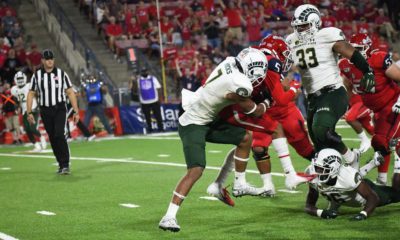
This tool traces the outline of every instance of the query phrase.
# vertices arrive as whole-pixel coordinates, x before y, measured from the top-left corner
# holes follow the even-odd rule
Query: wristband
[[[265,113],[267,109],[266,104],[264,103],[259,103],[264,107],[264,111],[263,112]]]
[[[323,210],[321,209],[317,209],[317,216],[320,217],[321,217]]]
[[[243,112],[247,115],[251,114],[256,111],[257,107],[257,104],[254,104],[254,107],[248,112]]]
[[[366,210],[365,212],[364,210],[359,213],[363,215],[366,217],[368,216]]]

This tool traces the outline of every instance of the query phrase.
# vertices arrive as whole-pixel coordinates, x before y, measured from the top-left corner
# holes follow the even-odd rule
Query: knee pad
[[[386,155],[389,154],[388,145],[388,139],[385,137],[381,135],[374,135],[371,140],[371,144],[373,147],[375,151],[380,151],[382,155]]]
[[[270,157],[268,153],[268,148],[263,148],[263,150],[261,151],[254,151],[254,147],[253,149],[252,147],[253,157],[255,160],[256,161],[262,161],[270,159]]]

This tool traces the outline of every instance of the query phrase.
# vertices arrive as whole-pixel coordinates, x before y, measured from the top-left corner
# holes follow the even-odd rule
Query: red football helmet
[[[366,58],[370,57],[370,55],[372,48],[372,41],[370,37],[367,34],[363,33],[356,33],[358,34],[353,34],[350,40],[350,44],[355,48],[360,51],[361,54]]]
[[[262,39],[260,44],[259,45],[259,49],[265,53],[265,54],[269,54],[273,56],[281,61],[283,65],[283,72],[287,72],[290,69],[293,62],[292,55],[289,47],[286,42],[282,37],[275,35],[272,35],[272,34]]]

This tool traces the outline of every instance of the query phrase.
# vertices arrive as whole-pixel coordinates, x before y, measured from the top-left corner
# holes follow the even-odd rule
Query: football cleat
[[[295,189],[298,185],[309,181],[315,178],[315,175],[310,175],[303,173],[288,173],[290,174],[286,174],[285,183],[285,185],[287,189],[291,190]]]
[[[167,216],[165,216],[160,220],[159,224],[159,228],[165,231],[168,230],[174,232],[179,232],[180,230],[180,226],[179,226],[176,218]]]
[[[89,142],[94,140],[96,137],[96,135],[92,134],[94,135],[90,135],[92,136],[87,137],[87,141],[89,141]]]
[[[40,137],[40,142],[42,150],[44,150],[48,147],[47,146],[46,138],[43,136]]]
[[[386,182],[382,180],[378,177],[377,176],[376,181],[374,181],[375,184],[381,186],[387,186],[387,182]]]
[[[244,195],[256,196],[260,195],[260,193],[259,189],[247,183],[243,184],[245,185],[236,185],[235,183],[232,189],[232,192],[233,196],[237,197],[246,196]]]
[[[228,205],[233,207],[235,204],[233,200],[231,198],[228,189],[227,191],[227,187],[225,188],[224,188],[219,184],[215,182],[214,182],[208,186],[207,191],[208,194],[217,198],[224,203]]]
[[[261,188],[258,188],[259,196],[264,197],[274,197],[276,193],[275,188],[273,183],[271,183]]]
[[[41,152],[42,149],[40,143],[38,142],[37,141],[34,145],[34,150],[33,148],[32,152]]]

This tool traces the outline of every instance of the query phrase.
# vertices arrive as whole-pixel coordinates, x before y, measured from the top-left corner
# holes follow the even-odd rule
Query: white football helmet
[[[19,71],[15,74],[14,79],[15,84],[19,87],[21,87],[25,86],[26,82],[27,82],[27,78],[26,74],[20,71]]]
[[[244,74],[249,78],[254,88],[263,82],[266,76],[268,67],[268,61],[264,53],[257,49],[248,47],[244,49],[237,55],[236,60],[240,65],[242,69]]]
[[[326,148],[317,153],[316,157],[312,160],[313,171],[318,177],[319,183],[325,183],[334,178],[337,177],[342,161],[342,156],[339,152],[334,149],[328,148]]]
[[[304,4],[296,8],[291,24],[296,34],[300,40],[305,41],[310,39],[317,33],[321,26],[321,16],[319,11],[314,5],[308,4]]]

